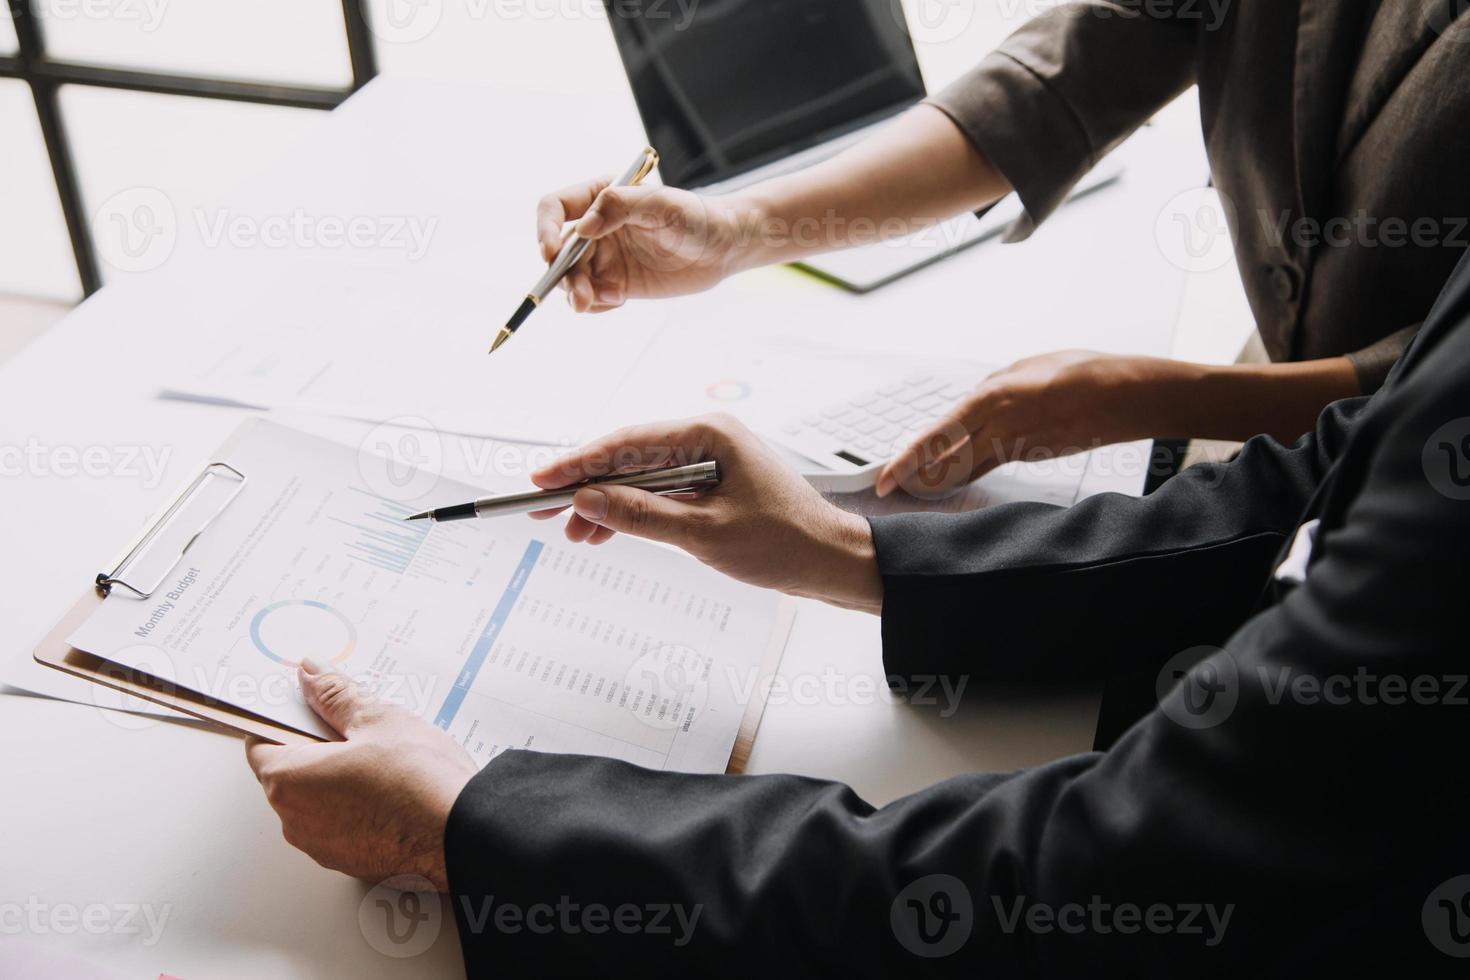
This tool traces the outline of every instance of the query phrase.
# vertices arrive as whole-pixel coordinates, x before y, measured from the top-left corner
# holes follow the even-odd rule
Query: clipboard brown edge
[[[67,639],[104,598],[94,587],[87,590],[33,651],[33,658],[40,664],[154,704],[173,709],[185,715],[235,733],[255,736],[276,744],[309,744],[321,740],[235,707],[71,647]],[[788,597],[780,598],[777,615],[759,665],[753,697],[746,706],[725,772],[730,775],[745,773],[769,694],[768,681],[780,665],[796,613],[796,603]],[[225,460],[231,451],[254,427],[266,420],[256,416],[242,421],[213,456]]]
[[[70,646],[67,639],[104,599],[94,589],[78,600],[33,652],[34,659],[39,663],[147,702],[170,708],[198,720],[242,734],[255,736],[277,744],[309,744],[320,740],[250,713]],[[101,703],[97,708],[110,708]]]
[[[779,602],[776,619],[759,666],[751,702],[746,706],[725,774],[738,775],[745,773],[767,702],[770,686],[767,682],[775,673],[782,659],[796,615],[797,603],[789,597],[782,597]]]

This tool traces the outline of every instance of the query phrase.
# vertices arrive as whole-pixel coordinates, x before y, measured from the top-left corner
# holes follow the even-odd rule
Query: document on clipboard
[[[769,681],[793,619],[789,600],[729,580],[672,550],[622,537],[595,549],[565,543],[558,524],[517,517],[453,524],[415,524],[402,519],[418,510],[476,496],[474,487],[409,471],[373,468],[356,450],[260,419],[247,424],[112,572],[97,577],[107,597],[67,623],[69,647],[133,676],[163,682],[181,701],[239,713],[288,732],[326,740],[338,737],[304,704],[295,666],[309,656],[357,679],[385,700],[403,705],[455,737],[481,765],[508,747],[605,755],[648,767],[693,772],[737,771],[748,753]]]

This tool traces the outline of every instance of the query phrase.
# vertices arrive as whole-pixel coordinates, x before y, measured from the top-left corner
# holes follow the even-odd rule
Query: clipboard
[[[216,460],[206,465],[128,548],[110,571],[98,573],[90,587],[33,650],[33,658],[39,663],[140,700],[171,709],[189,717],[236,734],[252,736],[280,745],[312,744],[323,740],[198,692],[72,647],[67,640],[116,587],[145,600],[164,584],[192,547],[236,498],[249,477],[227,462],[231,449],[260,419],[251,419],[242,424],[216,453]],[[745,708],[725,772],[732,775],[745,773],[765,706],[769,683],[779,664],[795,615],[795,603],[788,598],[782,600],[755,679],[754,695]],[[144,575],[138,567],[156,548],[172,558],[159,573]],[[222,504],[211,503],[203,489],[219,479],[235,485]],[[182,544],[174,554],[168,544],[170,540]]]

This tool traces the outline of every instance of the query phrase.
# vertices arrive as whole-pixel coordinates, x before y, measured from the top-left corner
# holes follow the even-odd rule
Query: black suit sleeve
[[[1006,505],[963,515],[913,514],[871,521],[884,585],[883,624],[885,667],[891,677],[967,675],[977,680],[1075,680],[1117,676],[1190,646],[1222,643],[1258,603],[1266,574],[1318,485],[1343,448],[1368,398],[1333,404],[1320,419],[1317,431],[1289,449],[1264,436],[1250,441],[1234,461],[1190,468],[1146,498],[1100,495],[1068,508],[1042,504]]]
[[[1434,318],[1351,434],[1334,422],[1294,452],[1260,445],[1212,486],[1125,508],[1154,522],[1150,534],[1114,526],[1138,558],[1232,547],[1258,531],[1281,535],[1279,509],[1298,506],[1314,468],[1335,461],[1310,511],[1321,521],[1305,582],[1271,600],[1178,683],[1111,749],[1007,775],[964,775],[876,809],[842,785],[796,776],[678,776],[595,758],[505,752],[468,784],[449,816],[445,846],[452,899],[470,976],[794,976],[1133,977],[1462,976],[1470,941],[1469,777],[1461,760],[1467,718],[1464,588],[1470,573],[1470,271],[1436,327]],[[1026,526],[1071,536],[1070,551],[1049,551],[1053,572],[1033,579],[1044,600],[1085,601],[1084,589],[1050,586],[1075,564],[1096,591],[1110,592],[1110,538],[1041,511]],[[1176,600],[1219,588],[1232,597],[1263,586],[1255,560],[1187,568],[1192,577],[1239,571],[1249,586],[1198,577],[1191,584],[1152,580]],[[1123,503],[1094,504],[1093,519],[1123,514]],[[1266,502],[1284,482],[1288,503]],[[969,559],[952,553],[941,571]]]
[[[449,819],[445,855],[470,976],[947,976],[980,977],[1384,975],[1389,962],[1405,977],[1463,965],[1432,948],[1426,930],[1458,908],[1425,903],[1439,883],[1470,871],[1465,816],[1463,599],[1470,503],[1449,498],[1426,479],[1420,451],[1445,421],[1470,417],[1470,343],[1444,353],[1455,369],[1422,372],[1442,385],[1403,384],[1387,411],[1359,421],[1354,450],[1342,456],[1307,582],[1244,625],[1111,749],[1008,775],[964,775],[877,809],[841,785],[797,776],[680,776],[596,758],[505,752],[464,790]],[[1262,584],[1260,554],[1185,565],[1177,556],[1215,549],[1228,556],[1258,534],[1278,538],[1328,451],[1314,439],[1292,452],[1260,444],[1212,487],[1188,485],[1157,502],[1102,502],[1069,514],[1019,510],[1011,522],[1063,537],[1066,547],[1033,541],[1050,572],[1030,575],[1034,608],[1116,591],[1111,578],[1130,562],[1165,570],[1147,580],[1176,600],[1221,588],[1233,606]],[[938,569],[972,566],[952,540]],[[983,559],[974,582],[1008,581]],[[1282,504],[1262,502],[1282,482],[1293,488]],[[1151,521],[1152,535],[1125,527],[1127,515]],[[1245,587],[1210,577],[1228,572],[1252,583]],[[1183,637],[1184,614],[1162,627]],[[905,574],[920,576],[924,561],[912,558]]]

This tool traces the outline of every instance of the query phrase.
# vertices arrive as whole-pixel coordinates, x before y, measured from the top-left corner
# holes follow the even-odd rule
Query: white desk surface
[[[318,867],[286,845],[234,738],[211,730],[13,693],[0,698],[0,974],[24,956],[47,957],[50,973],[106,971],[129,977],[460,976],[461,970],[452,920],[429,951],[406,961],[377,953],[357,921],[366,887]],[[221,275],[247,287],[256,270],[294,261],[355,261],[362,256],[196,249],[182,231],[179,248],[161,270],[112,284],[0,369],[0,446],[36,446],[59,464],[58,448],[102,448],[121,465],[124,450],[168,454],[161,481],[136,473],[10,476],[0,518],[0,597],[7,629],[0,662],[8,678],[24,684],[30,650],[96,573],[241,420],[240,410],[156,399],[176,346],[210,317]],[[879,349],[920,348],[995,362],[1068,345],[1164,355],[1172,349],[1184,277],[1154,245],[1154,223],[1165,201],[1200,183],[1205,170],[1196,132],[1187,120],[1140,133],[1123,187],[1068,209],[1025,246],[981,248],[867,297],[857,298],[785,269],[752,273],[684,306],[680,314],[743,329],[752,324]],[[354,98],[271,172],[226,198],[241,213],[287,213],[298,204],[318,214],[433,214],[440,219],[432,260],[484,278],[492,309],[535,277],[532,203],[539,192],[618,164],[637,123],[620,82],[576,97],[380,79]],[[877,620],[803,603],[781,669],[796,691],[769,704],[751,762],[752,772],[793,772],[845,781],[879,805],[959,772],[1021,767],[1089,748],[1096,700],[1090,692],[985,692],[950,719],[872,696],[883,687]],[[286,418],[322,434],[356,442],[369,427],[339,420]],[[123,921],[126,909],[145,906],[168,919],[152,945],[143,915]],[[819,682],[832,671],[845,680],[846,696],[824,697]],[[614,147],[618,160],[587,160],[576,148]]]

